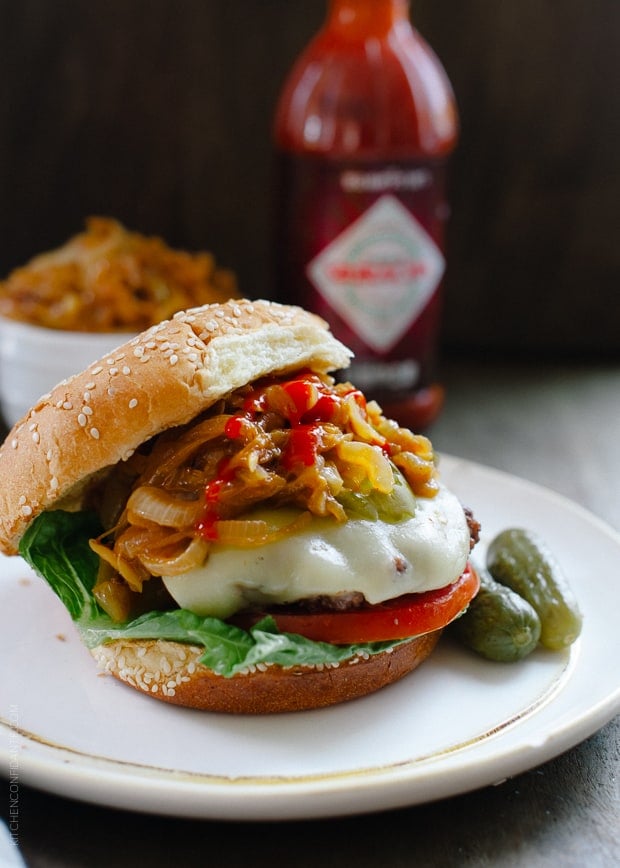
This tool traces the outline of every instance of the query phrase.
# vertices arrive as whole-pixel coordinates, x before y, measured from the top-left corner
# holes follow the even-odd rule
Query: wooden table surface
[[[120,811],[79,803],[21,786],[19,798],[19,841],[26,863],[33,868],[135,868],[136,864],[157,868],[171,865],[267,868],[277,864],[302,868],[404,868],[408,866],[543,866],[569,868],[611,868],[620,864],[620,827],[619,768],[620,718],[616,718],[582,743],[553,760],[495,786],[429,804],[363,816],[326,820],[279,823],[240,823],[188,820]],[[454,361],[444,366],[448,393],[446,410],[430,432],[436,448],[538,482],[578,502],[616,529],[620,527],[620,367],[609,365],[504,365]],[[609,564],[616,575],[620,565]],[[7,814],[7,798],[1,808]]]

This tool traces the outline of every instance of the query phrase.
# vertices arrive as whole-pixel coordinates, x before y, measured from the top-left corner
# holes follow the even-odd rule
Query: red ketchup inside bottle
[[[324,26],[297,60],[281,93],[276,113],[274,134],[278,165],[276,213],[277,227],[277,296],[280,301],[298,304],[328,320],[334,334],[356,353],[352,365],[342,376],[380,403],[386,415],[417,431],[428,426],[442,409],[443,391],[437,372],[445,255],[444,235],[447,216],[446,165],[457,139],[457,112],[451,87],[441,64],[409,20],[409,4],[403,0],[332,0]]]

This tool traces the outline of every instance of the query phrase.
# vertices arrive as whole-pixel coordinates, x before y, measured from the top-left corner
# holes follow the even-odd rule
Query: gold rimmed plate
[[[495,533],[507,526],[535,527],[557,555],[578,598],[585,619],[581,637],[567,653],[538,651],[519,664],[493,664],[473,655],[444,636],[432,657],[417,672],[369,697],[325,710],[255,718],[208,714],[158,703],[99,673],[58,600],[19,558],[0,559],[0,770],[30,785],[97,804],[170,815],[235,820],[295,819],[345,815],[418,804],[489,785],[543,763],[591,735],[620,711],[620,681],[616,668],[607,664],[620,655],[620,637],[611,600],[617,593],[611,564],[620,562],[620,535],[580,506],[544,488],[481,465],[444,455],[441,460],[443,478],[483,524],[479,555]]]

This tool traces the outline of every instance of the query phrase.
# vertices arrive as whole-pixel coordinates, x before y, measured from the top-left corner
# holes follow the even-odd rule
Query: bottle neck
[[[332,32],[351,39],[360,39],[380,36],[388,32],[401,22],[409,23],[410,0],[329,0],[328,11],[325,28]]]

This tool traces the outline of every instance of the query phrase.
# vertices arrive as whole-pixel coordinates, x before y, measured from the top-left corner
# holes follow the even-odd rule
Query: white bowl
[[[94,333],[63,331],[35,326],[0,317],[0,406],[5,423],[10,427],[24,415],[39,399],[61,381],[85,369],[93,362],[109,353],[133,337],[132,333]]]

